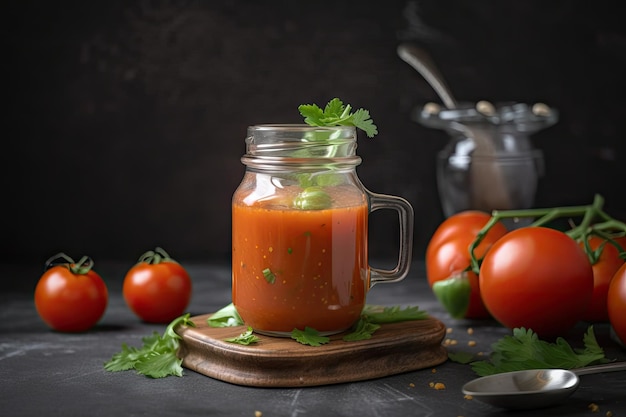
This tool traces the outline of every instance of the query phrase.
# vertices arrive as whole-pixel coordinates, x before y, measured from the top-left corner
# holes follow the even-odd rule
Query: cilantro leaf
[[[306,327],[302,330],[296,328],[295,327],[291,333],[291,338],[302,344],[306,345],[315,346],[320,346],[329,342],[331,340],[325,336],[321,336],[318,331],[310,327]]]
[[[176,352],[168,349],[158,353],[152,352],[141,356],[134,366],[136,371],[140,374],[153,378],[162,378],[172,375],[182,377],[183,375],[182,360],[176,356]]]
[[[207,320],[207,324],[211,327],[233,327],[243,325],[244,323],[242,319],[238,313],[233,303],[230,303],[210,316]]]
[[[339,98],[332,98],[323,110],[316,104],[303,104],[298,107],[300,114],[305,118],[304,122],[312,126],[337,126],[341,125],[348,126],[354,126],[364,131],[369,138],[373,137],[378,133],[377,128],[370,116],[370,112],[364,109],[359,109],[352,113],[350,104],[345,105]]]
[[[123,371],[133,369],[136,363],[139,359],[142,354],[139,349],[133,347],[129,347],[124,343],[122,346],[122,351],[117,353],[113,355],[112,359],[105,363],[105,369],[112,372]]]
[[[371,338],[373,334],[380,326],[379,324],[372,323],[365,318],[361,318],[357,323],[353,331],[343,337],[343,341],[353,341],[366,340]]]
[[[105,369],[112,372],[123,371],[134,369],[140,374],[153,378],[162,378],[170,375],[183,376],[182,360],[176,356],[179,346],[179,341],[181,338],[174,330],[178,325],[190,326],[192,327],[196,325],[189,319],[190,315],[186,314],[173,320],[167,327],[162,336],[155,332],[152,335],[142,338],[143,345],[141,348],[129,347],[125,344],[122,345],[122,351],[115,354],[109,361],[104,364]]]
[[[255,335],[254,336],[252,327],[248,327],[246,331],[235,337],[225,339],[225,341],[238,344],[245,345],[249,345],[253,343],[257,343],[260,339]]]
[[[471,367],[478,375],[482,376],[505,372],[529,369],[541,369],[554,368],[571,369],[583,367],[592,364],[606,362],[603,349],[597,343],[593,330],[593,326],[590,326],[583,339],[584,349],[575,350],[563,338],[559,337],[552,343],[540,339],[531,329],[517,328],[513,330],[513,335],[505,336],[492,345],[493,352],[488,360],[472,362]]]
[[[416,320],[420,320],[428,318],[428,314],[426,311],[420,310],[418,306],[410,307],[410,306],[403,309],[399,306],[387,307],[366,305],[362,312],[362,316],[366,317],[370,322],[380,324]]]

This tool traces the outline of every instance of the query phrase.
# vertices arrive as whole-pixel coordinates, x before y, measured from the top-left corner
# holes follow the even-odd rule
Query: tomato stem
[[[153,251],[148,251],[141,255],[137,263],[158,264],[162,262],[167,262],[178,263],[173,259],[169,255],[164,249],[158,247]]]
[[[622,258],[626,258],[626,251],[613,239],[618,236],[626,236],[626,223],[622,222],[611,217],[603,210],[604,198],[596,194],[592,203],[588,205],[548,208],[509,210],[493,210],[490,218],[486,225],[477,233],[477,238],[469,245],[470,259],[470,269],[478,275],[482,259],[477,259],[474,252],[490,230],[498,221],[508,218],[537,218],[529,227],[541,227],[559,218],[568,217],[583,217],[579,225],[573,225],[571,229],[565,232],[568,236],[577,241],[582,241],[591,262],[595,264],[600,254],[592,250],[587,242],[589,236],[596,235],[604,238],[618,249]],[[602,221],[594,223],[597,219]]]
[[[89,272],[93,268],[94,262],[90,257],[86,256],[82,257],[79,262],[76,262],[70,257],[64,253],[61,252],[49,258],[45,263],[44,270],[47,270],[55,266],[63,266],[68,268],[73,274],[78,275],[83,275]],[[55,262],[61,260],[65,262]]]

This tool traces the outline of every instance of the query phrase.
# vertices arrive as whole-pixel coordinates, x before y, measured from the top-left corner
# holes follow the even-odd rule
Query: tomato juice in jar
[[[366,301],[366,295],[373,282],[398,281],[406,275],[410,261],[411,236],[406,237],[412,229],[412,207],[401,198],[370,193],[359,181],[354,167],[362,160],[355,155],[356,133],[354,127],[313,127],[302,125],[259,125],[250,127],[246,141],[247,153],[242,159],[247,171],[232,200],[232,296],[235,307],[246,324],[258,332],[272,335],[287,336],[295,329],[313,328],[322,334],[332,334],[347,330],[358,320]],[[399,267],[392,271],[382,271],[368,266],[368,217],[370,212],[380,208],[392,208],[399,211],[402,235]]]
[[[290,332],[295,328],[311,327],[321,332],[347,329],[358,319],[365,302],[365,295],[368,287],[367,248],[367,227],[368,207],[364,196],[349,190],[338,191],[337,196],[344,201],[335,207],[317,210],[293,210],[269,201],[261,201],[249,206],[242,202],[233,202],[233,270],[234,278],[233,295],[237,310],[251,327],[279,332]]]

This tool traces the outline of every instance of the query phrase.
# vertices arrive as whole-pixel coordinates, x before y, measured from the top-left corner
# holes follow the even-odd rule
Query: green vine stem
[[[179,263],[172,259],[169,255],[164,249],[158,247],[153,251],[148,251],[141,255],[136,264],[144,263],[153,264],[158,264],[164,262]]]
[[[503,219],[536,218],[536,220],[527,227],[534,227],[545,226],[559,218],[569,218],[572,228],[564,232],[577,242],[584,242],[584,246],[592,264],[597,261],[599,254],[592,250],[588,242],[588,238],[594,235],[603,238],[618,249],[620,253],[620,257],[626,259],[626,251],[614,239],[618,237],[626,236],[626,223],[613,218],[603,210],[604,198],[599,195],[595,195],[593,202],[589,205],[562,207],[513,210],[493,210],[489,221],[478,233],[476,238],[469,247],[470,257],[470,269],[478,275],[482,259],[477,259],[474,254],[475,250],[485,237],[489,230],[499,221]],[[574,224],[570,218],[583,217],[578,225]]]
[[[73,274],[78,275],[85,275],[93,268],[94,264],[93,260],[87,256],[83,256],[77,263],[70,257],[64,253],[61,252],[49,258],[45,263],[44,269],[47,270],[55,266],[62,266],[68,268]],[[63,262],[56,262],[60,260]]]

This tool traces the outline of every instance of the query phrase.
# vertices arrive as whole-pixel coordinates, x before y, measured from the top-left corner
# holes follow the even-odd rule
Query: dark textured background
[[[411,120],[411,110],[437,98],[418,74],[395,55],[399,41],[413,41],[429,49],[459,100],[545,102],[561,111],[559,124],[533,136],[533,143],[544,152],[547,167],[535,200],[538,206],[585,204],[600,192],[610,213],[626,220],[626,200],[624,195],[626,32],[623,18],[608,1],[371,1],[108,1],[78,2],[4,1],[0,7],[3,24],[2,48],[3,100],[1,262],[41,262],[60,250],[77,257],[134,262],[141,253],[160,244],[179,260],[199,261],[230,257],[230,198],[244,171],[239,161],[248,124],[301,121],[296,106],[308,102],[324,103],[335,95],[357,107],[369,108],[381,133],[374,139],[360,138],[359,153],[365,160],[358,170],[362,182],[373,191],[404,196],[415,206],[415,257],[421,257],[429,237],[442,218],[434,177],[435,156],[448,140],[444,133],[420,126]],[[396,234],[383,215],[372,228],[374,257],[393,253]]]

